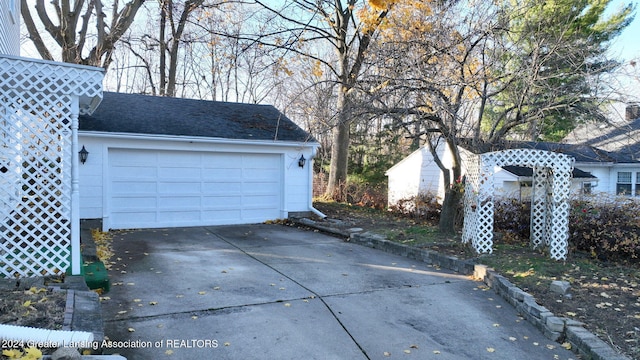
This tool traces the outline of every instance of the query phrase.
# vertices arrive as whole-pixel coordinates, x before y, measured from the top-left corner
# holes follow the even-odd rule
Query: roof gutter
[[[312,142],[275,140],[254,140],[238,139],[216,138],[200,137],[176,135],[149,134],[116,133],[96,131],[85,131],[79,130],[78,135],[83,136],[101,138],[123,139],[134,140],[173,140],[186,141],[194,143],[209,143],[222,144],[245,145],[276,145],[286,147],[295,147],[306,146],[313,147],[314,149],[320,146],[320,144],[316,142]],[[315,156],[315,149],[313,153]]]

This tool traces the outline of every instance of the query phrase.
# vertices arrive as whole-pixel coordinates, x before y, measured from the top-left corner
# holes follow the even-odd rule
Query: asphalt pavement
[[[257,224],[229,226],[113,231],[114,262],[110,268],[111,291],[103,296],[102,305],[107,341],[104,353],[118,353],[130,359],[490,359],[577,359],[576,355],[548,339],[516,313],[515,309],[479,281],[416,261],[354,244],[317,232],[278,225]]]

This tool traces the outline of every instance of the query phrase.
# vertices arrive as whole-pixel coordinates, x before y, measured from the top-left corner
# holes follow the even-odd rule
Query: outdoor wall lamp
[[[84,145],[83,145],[82,149],[79,152],[79,159],[82,164],[86,164],[85,163],[88,157],[89,152],[86,149]]]
[[[302,154],[300,158],[299,157],[298,163],[299,167],[303,168],[306,162],[306,160]]]

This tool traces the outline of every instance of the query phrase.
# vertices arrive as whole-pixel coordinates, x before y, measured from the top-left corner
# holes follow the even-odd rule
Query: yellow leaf
[[[205,295],[206,293],[206,291],[199,291],[198,294],[201,295]]]
[[[568,350],[571,350],[572,346],[571,343],[567,342],[564,342],[562,345],[562,347]]]
[[[173,350],[169,350],[171,349],[165,351],[166,356],[167,355],[171,355],[173,354]]]
[[[30,347],[25,349],[25,356],[21,359],[28,360],[39,360],[43,356],[42,352],[38,349],[34,347]]]
[[[31,306],[31,302],[32,301],[29,300],[25,301],[22,305],[23,307],[27,307]]]
[[[574,312],[566,312],[566,315],[569,316],[574,317],[578,315]]]
[[[495,352],[495,349],[491,347],[488,347],[486,350],[491,353]]]
[[[14,349],[9,349],[11,350],[4,350],[2,351],[2,355],[6,356],[10,359],[18,359],[22,357],[22,352],[18,350]]]

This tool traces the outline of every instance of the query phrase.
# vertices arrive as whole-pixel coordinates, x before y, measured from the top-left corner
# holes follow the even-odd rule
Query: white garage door
[[[281,157],[277,154],[251,154],[153,150],[109,149],[109,206],[110,212],[109,227],[114,229],[188,226],[254,223],[280,217],[281,201]]]

